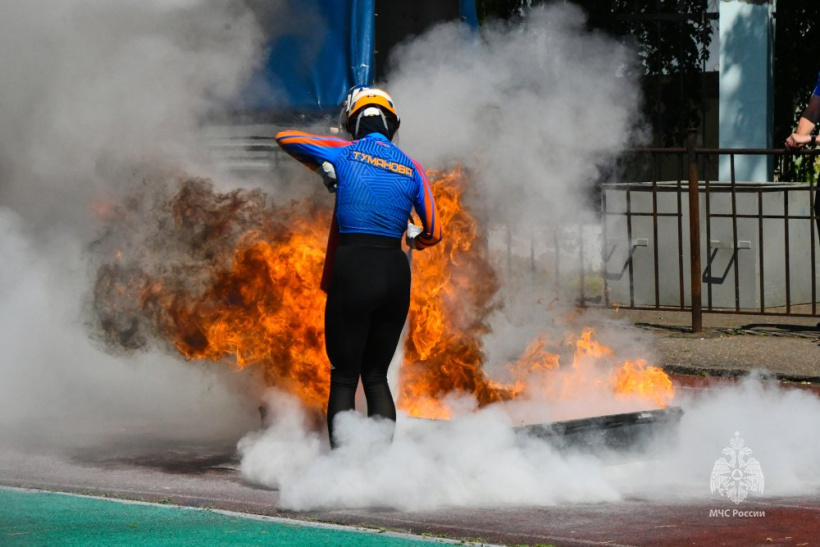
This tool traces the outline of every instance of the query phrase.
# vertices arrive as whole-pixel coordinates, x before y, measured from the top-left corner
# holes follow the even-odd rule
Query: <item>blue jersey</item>
[[[336,209],[336,216],[339,233],[364,233],[399,238],[404,234],[411,211],[414,207],[421,220],[423,231],[416,239],[416,246],[421,249],[438,243],[443,238],[429,182],[422,167],[381,134],[373,133],[354,141],[310,134],[298,131],[284,131],[276,135],[276,141],[285,151],[313,170],[318,170],[323,162],[329,162],[335,169],[338,183]]]
[[[815,88],[813,92],[813,94],[820,95],[820,72],[818,75],[818,80]]]

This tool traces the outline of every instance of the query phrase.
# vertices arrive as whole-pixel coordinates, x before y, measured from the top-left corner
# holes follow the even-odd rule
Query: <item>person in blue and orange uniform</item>
[[[798,126],[795,130],[786,140],[785,145],[788,150],[799,150],[803,148],[807,145],[815,147],[817,139],[813,132],[820,118],[820,75],[819,73],[817,83],[807,105],[798,122]],[[820,234],[820,192],[815,192],[814,208],[817,224],[818,234]]]
[[[387,371],[400,339],[410,304],[410,269],[408,257],[401,248],[402,236],[411,249],[422,250],[441,241],[442,233],[430,184],[422,167],[391,142],[401,123],[392,99],[384,90],[362,86],[351,89],[342,109],[340,123],[354,141],[291,130],[278,133],[275,138],[284,151],[321,175],[328,190],[336,193],[336,202],[326,258],[322,287],[327,293],[325,320],[326,351],[331,365],[330,392],[327,411],[327,421],[331,447],[339,446],[334,434],[334,418],[338,413],[354,409],[356,388],[361,377],[369,415],[396,421],[395,405],[387,381]],[[421,228],[408,222],[413,208],[421,220]]]

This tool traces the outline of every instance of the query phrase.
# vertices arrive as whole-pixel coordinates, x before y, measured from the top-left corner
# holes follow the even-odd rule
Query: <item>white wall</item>
[[[772,57],[773,53],[772,2],[763,0],[725,0],[720,2],[720,51],[719,70],[720,74],[719,143],[720,148],[770,148],[772,144],[773,107],[772,96]],[[765,156],[735,156],[735,180],[740,181],[764,182],[772,180],[772,161]],[[730,156],[722,156],[720,160],[719,175],[721,181],[731,181]]]

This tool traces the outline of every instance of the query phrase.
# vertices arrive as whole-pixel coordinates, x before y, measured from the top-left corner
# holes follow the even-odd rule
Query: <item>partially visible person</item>
[[[792,151],[799,150],[808,145],[812,147],[816,146],[817,136],[813,133],[820,118],[820,75],[819,73],[817,83],[813,92],[809,99],[808,105],[801,115],[796,130],[787,138],[785,143],[786,149]],[[820,236],[820,193],[815,185],[814,209],[818,232]]]
[[[816,137],[811,136],[820,118],[820,73],[816,86],[811,96],[810,96],[808,105],[801,115],[796,129],[786,140],[785,145],[788,150],[797,150],[801,149],[807,144],[816,145]]]
[[[442,231],[429,182],[421,165],[409,157],[392,142],[400,122],[392,98],[382,89],[358,87],[352,89],[343,107],[340,121],[354,141],[293,131],[284,131],[276,134],[276,141],[286,152],[322,176],[325,186],[337,196],[322,285],[327,294],[325,313],[326,350],[331,366],[327,421],[331,447],[339,446],[334,431],[334,419],[337,413],[355,409],[355,395],[360,377],[363,385],[369,417],[377,416],[396,422],[396,409],[387,381],[387,371],[399,342],[410,304],[410,270],[408,258],[401,248],[403,234],[410,248],[420,250],[436,244],[442,239]],[[414,208],[421,220],[421,228],[407,222]]]

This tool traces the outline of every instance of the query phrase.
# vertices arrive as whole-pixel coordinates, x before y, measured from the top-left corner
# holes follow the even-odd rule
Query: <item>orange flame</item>
[[[593,339],[594,331],[587,327],[578,338],[567,340],[566,346],[573,350],[571,366],[562,366],[560,354],[551,352],[546,349],[549,345],[542,335],[532,342],[519,360],[511,365],[512,375],[516,381],[517,395],[527,398],[546,402],[558,408],[564,403],[575,401],[584,404],[582,409],[573,407],[573,415],[560,417],[568,419],[595,414],[595,409],[601,405],[607,408],[617,407],[617,402],[631,400],[641,404],[664,408],[671,402],[674,396],[674,388],[668,376],[659,368],[650,365],[644,360],[617,362],[613,351]]]
[[[468,180],[460,168],[448,173],[431,173],[438,212],[445,230],[444,242],[413,257],[413,284],[409,328],[401,374],[399,407],[412,416],[432,418],[448,418],[452,412],[442,400],[446,394],[455,393],[471,395],[479,407],[523,396],[562,400],[578,394],[612,396],[639,396],[660,407],[666,406],[675,394],[666,373],[657,368],[628,362],[613,369],[615,357],[612,350],[593,339],[593,330],[587,327],[577,339],[571,339],[566,343],[575,350],[570,372],[561,368],[560,354],[547,351],[548,343],[543,335],[536,338],[526,349],[516,363],[510,365],[513,382],[506,385],[489,379],[484,372],[482,336],[488,332],[486,318],[495,307],[492,300],[498,289],[498,282],[490,262],[486,236],[462,204],[462,192]]]
[[[320,241],[325,237],[318,229],[293,232],[279,242],[261,241],[259,233],[251,232],[243,236],[234,255],[232,268],[218,276],[212,290],[195,305],[179,301],[168,304],[176,310],[171,314],[180,335],[175,341],[176,348],[188,358],[218,361],[230,354],[239,368],[255,365],[263,366],[267,383],[298,393],[307,405],[324,406],[328,394],[329,368],[324,351],[323,315],[324,295],[318,288],[324,253]],[[153,285],[144,297],[153,298],[162,287]]]
[[[473,395],[480,406],[509,399],[514,395],[514,389],[492,381],[486,377],[482,368],[484,355],[481,338],[489,329],[485,320],[494,307],[492,300],[498,289],[498,283],[490,263],[484,234],[479,232],[477,224],[461,204],[465,176],[461,168],[448,173],[430,172],[439,220],[445,228],[445,239],[438,245],[413,255],[413,286],[404,361],[401,371],[399,408],[411,415],[432,418],[446,418],[450,413],[440,401],[449,392]]]
[[[645,361],[640,359],[635,361],[627,361],[615,371],[614,380],[614,390],[617,395],[624,396],[638,395],[651,400],[660,408],[666,407],[674,396],[674,387],[669,377],[660,369],[650,365]]]
[[[204,181],[186,181],[167,206],[160,208],[172,218],[155,222],[166,231],[154,240],[185,242],[186,261],[148,270],[134,248],[99,269],[94,298],[103,332],[124,347],[138,347],[141,339],[135,333],[146,322],[187,358],[226,362],[238,368],[261,367],[266,383],[293,393],[312,408],[324,408],[328,397],[330,368],[324,349],[323,319],[325,296],[319,288],[330,214],[307,200],[282,208],[269,206],[258,192],[217,195]],[[590,328],[560,346],[551,345],[543,334],[534,339],[515,363],[508,364],[512,380],[507,384],[489,378],[484,369],[483,336],[490,331],[486,320],[497,305],[498,281],[490,261],[487,238],[462,201],[469,180],[462,169],[430,173],[439,219],[446,231],[443,243],[412,255],[413,287],[397,406],[414,417],[449,418],[452,413],[445,398],[455,393],[472,397],[479,407],[523,397],[558,401],[590,393],[600,397],[637,397],[661,408],[675,396],[670,379],[661,370],[640,360],[617,363],[612,350],[596,341]],[[572,350],[571,366],[562,366],[560,355]]]
[[[94,299],[103,332],[114,342],[129,349],[146,345],[140,337],[140,326],[146,317],[151,328],[188,359],[224,362],[240,369],[252,366],[261,368],[266,382],[298,395],[307,406],[324,408],[329,390],[329,366],[324,350],[323,318],[325,295],[319,287],[331,214],[306,202],[283,208],[269,207],[258,193],[215,194],[203,180],[185,181],[177,194],[160,210],[170,218],[161,217],[157,224],[163,226],[162,236],[149,239],[161,241],[161,250],[170,261],[151,271],[148,265],[158,262],[152,257],[139,257],[135,248],[128,253],[129,260],[120,259],[99,268]],[[170,248],[184,256],[173,263]],[[173,247],[176,243],[184,246],[184,253]]]

